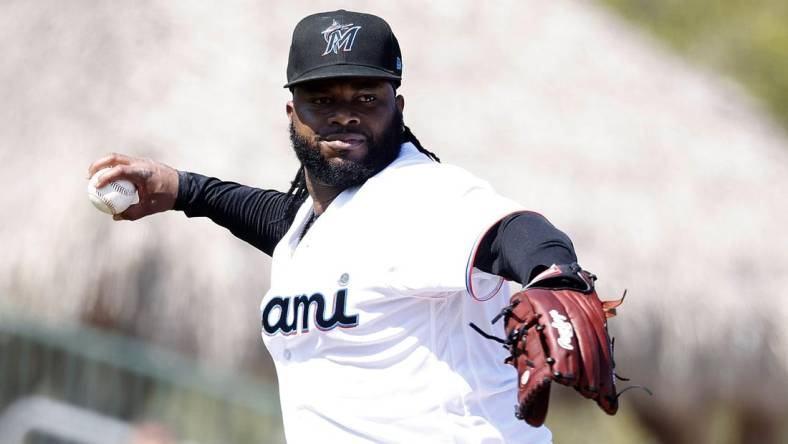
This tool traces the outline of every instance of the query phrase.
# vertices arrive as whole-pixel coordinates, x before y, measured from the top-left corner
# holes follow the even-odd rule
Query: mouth
[[[341,151],[348,150],[352,150],[360,147],[366,143],[366,138],[364,135],[355,133],[343,133],[339,134],[332,134],[319,140],[331,149]]]

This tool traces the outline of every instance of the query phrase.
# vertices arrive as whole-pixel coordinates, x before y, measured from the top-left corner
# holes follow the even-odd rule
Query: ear
[[[404,97],[402,95],[398,95],[395,99],[395,102],[397,107],[401,114],[403,112],[405,103],[404,101]]]
[[[287,115],[289,120],[292,121],[293,114],[294,112],[294,108],[293,101],[291,100],[286,103],[286,113]]]

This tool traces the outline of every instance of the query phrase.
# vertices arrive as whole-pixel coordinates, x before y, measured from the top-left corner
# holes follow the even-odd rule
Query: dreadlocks
[[[436,162],[440,162],[440,159],[435,154],[423,147],[419,141],[416,137],[411,131],[409,127],[403,124],[404,129],[402,139],[402,143],[410,142],[421,152],[431,159]]]
[[[292,219],[300,206],[304,201],[308,195],[308,192],[306,186],[304,170],[304,166],[302,164],[298,170],[295,177],[291,183],[291,187],[287,193],[291,198],[286,214],[287,220]]]

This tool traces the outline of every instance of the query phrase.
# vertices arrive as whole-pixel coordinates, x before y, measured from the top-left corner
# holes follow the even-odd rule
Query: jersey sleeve
[[[453,293],[467,289],[466,275],[473,267],[472,259],[475,248],[486,232],[507,216],[523,210],[520,204],[500,195],[487,183],[456,167],[436,166],[431,173],[431,183],[411,192],[414,203],[409,226],[410,244],[414,251],[402,259],[411,281],[407,288],[419,289],[426,294]],[[502,284],[502,279],[489,273],[475,274],[474,279],[479,286],[496,288]],[[394,249],[405,248],[394,245]]]
[[[235,236],[271,256],[276,245],[288,230],[295,215],[295,211],[291,211],[291,204],[297,208],[298,202],[294,202],[292,195],[274,190],[260,189],[201,175],[195,173],[179,171],[179,190],[174,209],[184,212],[187,217],[207,217],[217,224],[226,228]]]

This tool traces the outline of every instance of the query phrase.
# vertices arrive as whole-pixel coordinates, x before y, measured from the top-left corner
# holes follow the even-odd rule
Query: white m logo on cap
[[[330,53],[338,54],[340,49],[347,52],[352,50],[352,46],[357,33],[361,26],[353,26],[353,24],[341,25],[334,19],[332,25],[325,30],[321,32],[327,44],[325,51],[322,55],[326,55]]]

